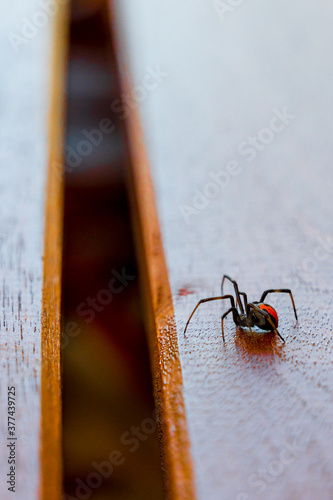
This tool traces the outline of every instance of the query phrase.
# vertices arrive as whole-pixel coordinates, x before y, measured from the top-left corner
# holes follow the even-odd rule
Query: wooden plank
[[[5,500],[13,497],[7,475],[10,471],[8,443],[15,437],[15,498],[22,500],[31,499],[60,499],[62,490],[61,439],[60,334],[60,300],[62,200],[61,178],[59,167],[62,163],[63,133],[65,50],[67,19],[67,2],[55,2],[53,12],[45,10],[37,0],[15,0],[0,19],[0,29],[4,42],[2,46],[1,73],[0,169],[0,192],[1,248],[0,253],[1,307],[0,346],[1,351],[0,434],[0,484],[1,498]],[[7,395],[9,386],[14,386],[16,395],[15,436],[9,435],[7,425]]]
[[[167,498],[195,499],[192,463],[189,447],[189,442],[182,388],[182,378],[172,300],[162,243],[149,168],[143,141],[139,115],[132,109],[128,127],[128,136],[134,168],[129,176],[130,190],[136,236],[142,273],[142,286],[146,309],[147,328],[154,380],[154,393],[157,411],[157,420],[160,426],[162,468],[164,475],[165,488],[167,492]],[[133,89],[129,73],[120,75],[125,95],[129,95]],[[121,48],[115,39],[118,55],[121,56]]]
[[[147,268],[147,294],[155,321],[151,330],[156,348],[154,373],[169,395],[168,382],[174,364],[182,369],[182,392],[180,374],[174,382],[179,400],[184,393],[187,427],[181,415],[183,429],[188,428],[196,494],[199,499],[330,499],[333,494],[333,464],[332,291],[332,157],[331,132],[333,62],[330,56],[332,5],[323,0],[315,4],[309,1],[268,3],[263,0],[248,3],[212,2],[137,0],[114,0],[112,15],[125,97],[129,108],[128,128],[143,254]],[[270,303],[277,308],[285,344],[272,335],[254,338],[237,330],[230,319],[226,324],[226,344],[222,340],[220,328],[221,304],[203,305],[191,323],[187,338],[182,335],[187,318],[199,299],[219,294],[222,273],[232,274],[251,300],[259,300],[263,289],[289,287],[293,290],[300,320],[295,328],[290,302],[283,296],[269,297]],[[183,497],[174,469],[183,470],[183,459],[190,464],[187,447],[182,457],[169,452],[179,436],[168,434],[164,445],[170,454],[169,475],[174,479],[169,498],[194,498],[194,491]],[[177,413],[166,407],[164,425],[168,418],[177,422]],[[153,188],[156,196],[158,220],[154,211]],[[147,162],[153,179],[151,188]],[[156,86],[150,76],[154,70]]]

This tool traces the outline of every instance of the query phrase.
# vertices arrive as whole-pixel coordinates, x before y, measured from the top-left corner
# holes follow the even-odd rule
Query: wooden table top
[[[124,0],[114,2],[122,75],[130,75],[136,96],[132,101],[142,123],[142,137],[151,171],[176,323],[187,423],[197,499],[247,500],[266,498],[272,500],[331,499],[333,494],[333,387],[332,364],[333,287],[332,146],[333,76],[331,19],[333,8],[328,1],[263,2],[226,2]],[[263,290],[273,288],[292,288],[300,321],[296,327],[289,298],[281,294],[266,299],[278,312],[284,344],[275,336],[253,338],[237,330],[230,317],[225,324],[226,344],[221,340],[220,315],[227,307],[218,302],[202,305],[192,320],[186,339],[183,332],[188,316],[199,299],[220,294],[220,282],[224,272],[235,278],[251,300],[259,300]]]
[[[0,348],[0,497],[4,500],[14,498],[18,500],[53,499],[60,498],[62,483],[61,448],[60,329],[60,300],[62,203],[61,178],[63,125],[66,16],[67,9],[64,2],[57,4],[57,14],[48,15],[37,0],[15,0],[2,12],[0,20],[1,45],[0,122],[0,279],[1,283]],[[15,394],[15,412],[7,413],[13,407],[9,401],[9,386]],[[11,455],[8,443],[15,447],[15,455]],[[9,476],[13,471],[15,466],[15,479]]]

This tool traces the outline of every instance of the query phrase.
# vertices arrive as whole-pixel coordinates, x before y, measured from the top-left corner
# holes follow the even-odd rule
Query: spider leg
[[[298,321],[298,317],[297,315],[296,308],[294,300],[292,293],[290,289],[272,289],[264,291],[261,297],[260,302],[264,302],[264,300],[269,293],[288,293],[290,296],[292,303],[295,315],[296,321]]]
[[[255,308],[256,307],[252,304],[248,304],[247,301],[247,297],[245,293],[242,293],[240,294],[245,296],[244,299],[246,303],[246,319],[248,320],[248,324],[247,325],[250,331],[250,333],[253,333],[251,326],[250,318],[250,314],[251,308]]]
[[[221,323],[222,337],[224,342],[225,342],[224,331],[224,318],[229,314],[232,312],[233,312],[239,316],[238,311],[236,307],[231,307],[227,312],[222,315],[221,319]]]
[[[244,308],[240,298],[240,295],[238,287],[237,282],[227,275],[224,275],[222,279],[221,286],[221,295],[223,295],[223,288],[225,279],[229,280],[234,286],[235,291],[236,295],[237,304],[239,305],[241,313],[244,314]]]
[[[245,310],[247,307],[247,294],[243,292],[239,292],[239,295],[243,296],[245,306]]]
[[[283,342],[285,343],[285,340],[281,335],[278,330],[275,330],[275,331]]]
[[[192,312],[188,320],[184,330],[184,336],[186,333],[186,331],[190,321],[198,307],[203,303],[211,301],[221,300],[226,299],[230,299],[232,307],[235,307],[234,297],[231,295],[225,295],[223,296],[213,297],[200,300]]]
[[[279,332],[276,328],[274,324],[269,315],[268,314],[267,318],[272,327],[274,332],[277,333],[281,340],[285,343],[285,339],[281,336]]]

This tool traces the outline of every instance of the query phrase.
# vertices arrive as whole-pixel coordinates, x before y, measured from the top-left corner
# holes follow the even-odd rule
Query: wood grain
[[[65,90],[65,81],[68,25],[69,15],[68,6],[64,6],[59,12],[54,29],[56,34],[53,44],[53,63],[50,88],[51,106],[49,117],[49,147],[48,174],[46,190],[45,226],[42,311],[41,342],[42,349],[41,358],[41,438],[40,451],[41,473],[41,499],[56,500],[60,499],[62,494],[62,419],[60,345],[60,334],[62,251],[63,181],[58,169],[54,167],[64,162],[63,155],[64,148]]]
[[[153,265],[151,234],[151,224],[156,228],[156,254],[165,256],[174,310],[164,294],[158,321],[171,321],[174,313],[179,348],[160,352],[167,364],[169,356],[179,356],[196,491],[198,499],[248,500],[266,498],[277,500],[331,499],[333,494],[333,463],[332,290],[333,235],[331,194],[333,182],[331,141],[333,96],[332,85],[333,66],[329,48],[333,39],[330,24],[333,7],[327,2],[296,1],[291,5],[285,0],[272,4],[260,0],[232,7],[222,16],[213,2],[139,0],[135,3],[124,0],[114,2],[114,19],[120,53],[120,69],[125,81],[130,74],[133,90],[142,85],[149,69],[158,67],[167,75],[133,107],[142,122],[142,135],[136,118],[130,115],[128,127],[132,144],[134,176],[142,180],[136,185],[144,253],[148,268]],[[220,281],[223,273],[231,274],[252,300],[258,300],[264,289],[289,287],[293,290],[300,320],[295,327],[290,302],[281,295],[267,299],[278,310],[281,334],[287,339],[285,344],[272,335],[253,337],[236,330],[232,320],[226,321],[226,345],[222,340],[220,328],[222,304],[203,305],[193,319],[186,339],[182,333],[188,316],[199,299],[220,294]],[[148,207],[152,196],[142,164],[145,153],[150,166],[159,219],[153,219]],[[160,277],[148,272],[149,288],[157,286]],[[183,216],[189,208],[193,210],[189,218]],[[176,489],[172,496],[183,498]],[[159,225],[161,229],[161,248],[159,244]],[[159,273],[165,264],[159,261]]]
[[[0,434],[0,495],[2,499],[59,499],[61,495],[61,413],[59,323],[61,234],[61,177],[53,162],[62,163],[62,137],[63,131],[65,48],[67,19],[65,2],[58,3],[57,15],[47,16],[38,1],[15,1],[1,17],[0,29],[4,42],[1,49],[1,65],[0,186],[1,196],[0,201],[1,237],[0,241],[1,311],[0,347],[1,351]],[[7,475],[9,471],[7,442],[7,386],[16,387],[16,434],[17,438],[16,493],[8,492]],[[19,36],[24,41],[15,47],[11,44],[10,33]],[[36,21],[44,20],[45,24],[36,28]],[[23,28],[30,21],[30,30]]]

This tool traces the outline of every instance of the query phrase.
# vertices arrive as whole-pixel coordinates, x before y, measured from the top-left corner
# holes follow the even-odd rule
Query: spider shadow
[[[285,345],[275,332],[265,332],[254,330],[252,333],[248,330],[240,327],[236,327],[235,344],[236,349],[247,353],[259,356],[273,356],[281,354]]]

